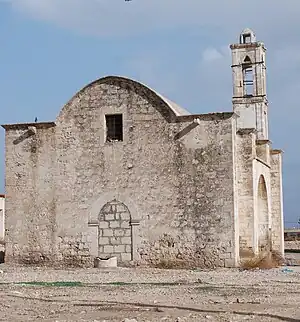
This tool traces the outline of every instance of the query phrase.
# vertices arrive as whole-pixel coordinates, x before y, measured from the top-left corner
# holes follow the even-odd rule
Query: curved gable
[[[79,101],[86,91],[98,85],[103,84],[113,85],[121,88],[125,88],[134,91],[137,95],[141,96],[152,104],[164,117],[170,121],[178,116],[186,115],[190,115],[190,113],[176,104],[169,100],[165,98],[161,95],[147,86],[141,83],[131,79],[123,77],[117,76],[106,76],[90,83],[75,94],[71,99],[62,109],[59,114],[57,118],[58,119],[63,115],[68,113],[72,108]]]

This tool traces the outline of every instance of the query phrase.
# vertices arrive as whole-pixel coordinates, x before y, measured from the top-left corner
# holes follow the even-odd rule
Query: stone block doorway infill
[[[99,219],[98,232],[99,239],[98,256],[101,258],[108,258],[116,256],[119,262],[127,262],[133,260],[132,247],[132,236],[131,215],[126,205],[116,200],[112,200],[104,205],[101,210],[99,214],[98,221]]]

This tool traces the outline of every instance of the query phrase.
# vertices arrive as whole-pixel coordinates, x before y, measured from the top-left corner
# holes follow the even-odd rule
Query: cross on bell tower
[[[264,140],[268,140],[268,104],[266,92],[266,67],[265,65],[266,49],[263,43],[256,40],[256,36],[252,30],[247,28],[240,33],[239,43],[230,45],[232,53],[233,92],[233,111],[239,115],[237,123],[239,129],[251,128],[255,128],[257,132],[257,139]]]

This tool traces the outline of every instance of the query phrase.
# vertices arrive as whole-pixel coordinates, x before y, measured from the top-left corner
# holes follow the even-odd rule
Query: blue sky
[[[300,0],[289,0],[288,5],[279,0],[226,1],[216,0],[133,0],[129,2],[117,0],[0,0],[0,59],[1,123],[30,122],[37,116],[40,121],[53,121],[62,106],[82,87],[93,80],[108,75],[122,75],[142,81],[193,113],[204,113],[218,111],[231,111],[232,80],[230,66],[231,62],[229,44],[237,42],[239,34],[246,26],[254,29],[258,39],[263,41],[267,48],[268,97],[270,104],[270,129],[273,146],[284,150],[284,173],[285,221],[291,224],[297,222],[300,215],[298,208],[298,184],[300,180],[300,153],[297,148],[300,111],[298,96],[300,89],[299,71],[300,67]],[[4,191],[4,152],[0,164],[0,189]],[[0,150],[4,151],[4,130],[1,130]]]

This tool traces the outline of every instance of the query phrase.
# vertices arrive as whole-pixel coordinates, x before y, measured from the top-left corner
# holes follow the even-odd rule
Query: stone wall
[[[14,125],[11,129],[6,131],[6,234],[5,238],[6,246],[6,261],[17,261],[23,263],[41,263],[51,261],[53,254],[53,248],[55,244],[54,234],[56,229],[55,218],[55,198],[54,191],[56,185],[53,179],[56,158],[55,143],[55,129],[53,123],[41,123],[36,125],[36,132],[31,130],[30,126],[26,125]]]
[[[6,133],[6,165],[8,230],[7,237],[8,242],[7,255],[8,261],[48,263],[66,265],[92,265],[92,257],[117,255],[122,263],[131,260],[148,265],[161,265],[162,261],[178,265],[198,266],[202,267],[231,266],[236,265],[234,208],[233,195],[233,119],[231,113],[198,115],[199,124],[193,123],[194,116],[176,117],[166,103],[154,93],[136,82],[115,78],[109,78],[95,82],[78,93],[62,110],[56,121],[56,127],[51,122],[43,125],[36,124],[36,134],[28,137],[17,144],[12,143],[28,131],[27,125],[8,127]],[[105,141],[105,114],[123,113],[124,141],[109,143]],[[107,213],[106,205],[117,207]],[[124,212],[115,209],[121,206],[128,209]]]
[[[268,250],[271,248],[272,236],[271,237],[272,219],[272,198],[271,191],[270,168],[270,163],[268,164],[256,157],[253,162],[254,172],[253,182],[254,188],[254,203],[255,207],[254,216],[254,223],[255,227],[254,238],[254,247],[256,252]]]
[[[282,176],[282,152],[279,150],[271,150],[271,183],[272,205],[272,245],[273,249],[279,251],[283,256],[284,252],[284,231],[283,208],[283,199]]]
[[[300,241],[284,241],[284,249],[287,250],[299,250],[300,252]],[[279,250],[281,249],[280,247]]]
[[[234,119],[230,116],[222,119],[199,116],[200,124],[177,141],[175,153],[172,157],[174,161],[172,177],[177,179],[174,183],[177,189],[174,191],[177,198],[176,207],[169,215],[169,224],[166,218],[162,218],[159,224],[164,223],[165,227],[160,237],[147,241],[142,249],[142,256],[149,262],[156,263],[167,259],[171,261],[182,260],[186,262],[193,262],[202,267],[225,266],[234,266],[237,262],[235,250],[235,235],[233,190],[233,149],[232,134]],[[180,130],[176,129],[174,133],[186,132],[185,129],[190,126],[192,118],[186,117],[184,123],[180,125]],[[168,206],[163,210],[168,212]]]
[[[281,205],[282,191],[280,190],[281,170],[274,162],[271,163],[269,144],[268,140],[257,142],[255,132],[250,129],[239,130],[236,141],[237,145],[236,151],[237,155],[236,160],[236,165],[238,197],[239,230],[240,252],[240,257],[247,257],[262,250],[271,248],[279,250],[278,246],[282,242],[278,242],[283,238],[281,227],[282,227],[282,212],[277,208]],[[256,154],[259,146],[259,155]],[[264,144],[264,149],[261,148]]]
[[[236,184],[238,204],[238,216],[239,238],[239,251],[240,257],[246,257],[255,251],[254,247],[253,238],[255,232],[254,225],[254,214],[255,210],[254,197],[253,175],[254,177],[253,161],[255,157],[255,132],[251,129],[245,129],[238,132],[236,139],[236,162],[235,166],[236,176]]]
[[[281,167],[281,155],[279,158],[275,152],[270,152],[269,141],[265,140],[257,141],[255,133],[252,129],[239,130],[236,140],[236,174],[238,206],[239,229],[240,257],[247,257],[262,250],[270,249],[279,250],[283,255],[283,229]]]
[[[4,240],[5,232],[5,195],[0,195],[0,241],[3,240]]]
[[[72,236],[59,236],[57,240],[57,253],[52,255],[55,255],[56,263],[54,263],[58,266],[73,266],[84,267],[93,265],[93,260],[90,255],[91,241],[90,235],[89,237],[87,233],[79,233]]]

